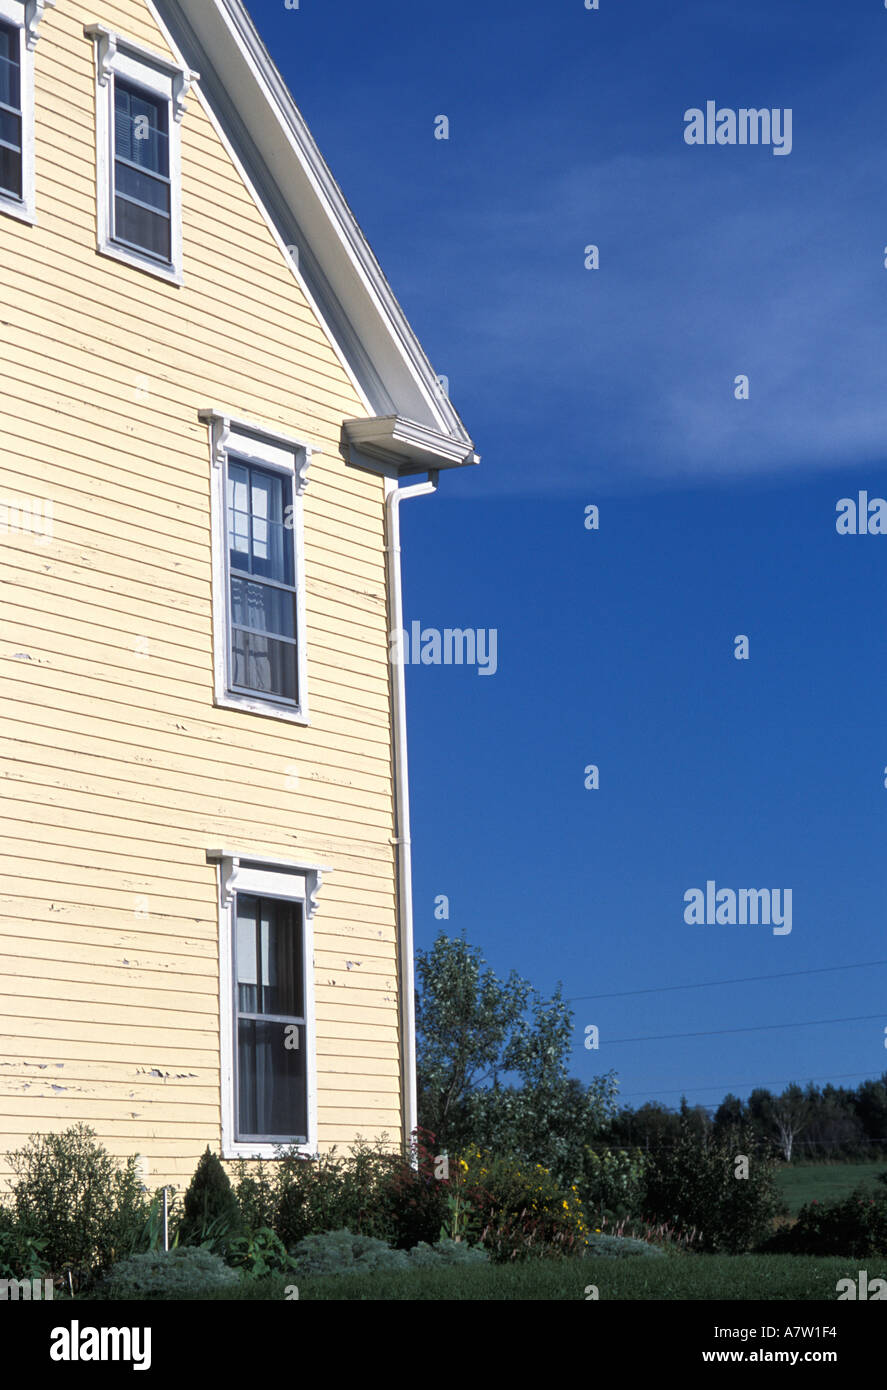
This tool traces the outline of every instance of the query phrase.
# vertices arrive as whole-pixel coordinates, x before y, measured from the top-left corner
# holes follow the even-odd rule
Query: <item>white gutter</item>
[[[395,840],[397,865],[399,993],[401,1024],[401,1069],[403,1136],[407,1152],[417,1123],[417,1101],[412,884],[405,686],[403,654],[399,640],[396,648],[401,659],[392,662],[392,742],[395,801]],[[389,613],[391,627],[390,638],[403,632],[401,557],[399,509],[403,500],[435,493],[438,485],[438,470],[429,470],[428,482],[404,487],[392,485],[386,497]]]

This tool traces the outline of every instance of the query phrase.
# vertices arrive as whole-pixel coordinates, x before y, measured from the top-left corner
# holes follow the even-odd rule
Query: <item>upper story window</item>
[[[200,416],[210,427],[213,470],[214,640],[215,704],[307,723],[302,502],[313,447],[303,443],[285,439],[208,409]]]
[[[21,201],[23,182],[23,132],[21,90],[21,30],[0,21],[0,191]]]
[[[299,705],[297,596],[293,536],[292,478],[283,473],[272,473],[229,454],[227,474],[227,511],[230,617],[230,689]]]
[[[32,223],[35,219],[34,122],[34,58],[39,26],[45,9],[54,0],[0,0],[0,211]]]
[[[149,93],[141,91],[119,77],[114,78],[114,180],[113,235],[115,241],[151,256],[168,265],[172,262],[171,216],[172,212],[168,131],[169,103]]]
[[[96,45],[96,100],[98,251],[177,284],[182,284],[181,153],[180,127],[185,111],[185,96],[197,74],[99,25],[88,25],[85,32]]]

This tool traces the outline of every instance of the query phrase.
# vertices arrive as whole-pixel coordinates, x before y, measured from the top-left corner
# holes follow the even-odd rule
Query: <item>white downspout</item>
[[[416,1065],[412,888],[405,679],[402,644],[403,620],[399,508],[403,500],[435,493],[438,485],[438,470],[429,470],[428,482],[404,487],[392,486],[386,497],[389,613],[390,617],[390,643],[396,639],[396,648],[390,645],[389,653],[396,649],[401,659],[392,662],[392,737],[395,804],[395,840],[397,867],[399,988],[401,1025],[401,1076],[404,1143],[408,1152],[417,1121],[417,1088]]]

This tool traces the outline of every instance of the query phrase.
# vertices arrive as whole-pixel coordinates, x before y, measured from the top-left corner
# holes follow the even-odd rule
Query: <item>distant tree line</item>
[[[684,1097],[677,1110],[651,1100],[640,1107],[621,1106],[598,1142],[612,1147],[641,1148],[652,1152],[672,1147],[679,1142],[684,1122],[702,1138],[709,1135],[718,1138],[741,1125],[747,1127],[762,1147],[770,1148],[785,1162],[831,1159],[878,1160],[887,1155],[887,1071],[879,1080],[866,1080],[856,1088],[792,1084],[776,1095],[767,1088],[755,1088],[745,1101],[728,1093],[717,1107],[690,1106]]]

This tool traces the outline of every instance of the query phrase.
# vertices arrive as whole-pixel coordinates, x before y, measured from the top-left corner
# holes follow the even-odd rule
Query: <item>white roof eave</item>
[[[200,86],[286,242],[298,246],[300,269],[323,318],[376,414],[408,420],[446,438],[454,453],[461,449],[465,463],[477,462],[470,435],[444,392],[343,195],[241,0],[153,0],[154,6],[187,61],[201,72]]]

